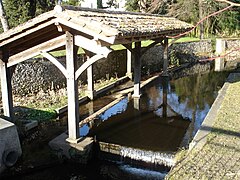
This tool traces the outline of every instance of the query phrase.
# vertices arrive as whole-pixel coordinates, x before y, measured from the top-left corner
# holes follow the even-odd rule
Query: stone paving
[[[209,179],[223,180],[227,179],[232,180],[240,180],[240,73],[235,73],[231,75],[225,96],[215,119],[210,133],[208,134],[206,143],[200,150],[194,149],[180,159],[176,165],[170,172],[165,179],[172,180],[191,180],[198,179],[202,180]]]

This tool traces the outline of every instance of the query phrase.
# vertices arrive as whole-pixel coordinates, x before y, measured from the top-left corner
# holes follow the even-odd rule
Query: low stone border
[[[225,82],[213,104],[203,122],[200,128],[197,132],[193,139],[189,145],[189,150],[190,152],[193,148],[196,149],[200,149],[206,144],[208,135],[211,131],[214,121],[216,118],[221,105],[224,99],[228,88],[229,88],[229,84],[233,78],[234,77],[234,73],[231,73],[228,77],[226,82]]]
[[[105,86],[101,88],[96,91],[96,96],[100,96],[99,95],[104,93],[109,90],[115,87],[127,79],[128,79],[128,76],[124,76],[124,77],[118,79],[117,81]],[[66,104],[65,106],[55,109],[56,112],[58,116],[62,114],[67,112],[68,108],[68,107]],[[88,101],[89,100],[87,96],[85,96],[79,99],[79,104],[82,104]]]

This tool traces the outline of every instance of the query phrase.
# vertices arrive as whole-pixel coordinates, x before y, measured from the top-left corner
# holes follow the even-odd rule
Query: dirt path
[[[213,179],[220,180],[224,179],[235,180],[240,179],[240,73],[235,73],[231,75],[231,76],[227,90],[225,96],[215,119],[214,118],[214,123],[210,133],[208,134],[206,144],[199,150],[194,149],[184,156],[170,172],[166,178],[166,179],[177,180],[204,179]]]

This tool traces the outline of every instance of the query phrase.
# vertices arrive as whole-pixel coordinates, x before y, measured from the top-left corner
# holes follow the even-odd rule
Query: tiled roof
[[[113,37],[117,39],[147,37],[144,39],[152,39],[165,36],[181,33],[186,31],[193,26],[189,24],[172,17],[148,14],[128,12],[111,11],[107,10],[94,9],[84,8],[69,6],[56,6],[54,10],[43,14],[35,18],[4,33],[0,34],[0,44],[1,46],[5,44],[18,38],[21,38],[28,34],[30,34],[33,28],[37,29],[38,31],[49,26],[53,29],[53,25],[57,22],[66,26],[71,25],[70,29],[71,28],[81,31],[86,34],[93,35],[100,35],[100,37]]]
[[[128,12],[110,11],[96,9],[65,7],[62,13],[64,15],[72,18],[72,20],[76,18],[84,22],[88,21],[89,22],[98,24],[100,29],[101,28],[103,32],[105,28],[110,27],[117,30],[117,36],[128,36],[143,35],[153,33],[163,33],[163,34],[167,33],[181,32],[185,31],[193,26],[189,24],[172,17],[167,16],[163,16],[148,14]],[[71,21],[71,19],[68,20]]]

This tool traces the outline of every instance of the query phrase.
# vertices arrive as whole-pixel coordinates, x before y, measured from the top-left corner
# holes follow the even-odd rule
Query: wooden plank
[[[111,51],[110,49],[106,47],[102,47],[102,46],[98,44],[98,42],[92,39],[93,40],[91,40],[80,35],[76,35],[75,38],[75,45],[79,46],[80,47],[96,54],[101,54],[105,56],[103,57],[107,57],[108,55]]]
[[[11,75],[10,68],[7,68],[7,63],[2,61],[0,63],[1,68],[0,66],[1,83],[2,99],[3,108],[4,112],[4,116],[9,117],[11,120],[13,117],[13,103],[12,92],[11,79]]]
[[[97,55],[99,54],[95,55],[92,57],[87,61],[82,64],[80,68],[76,71],[75,75],[76,81],[80,75],[90,66],[97,61],[102,59],[105,58],[103,55]]]
[[[8,43],[7,47],[11,49],[11,50],[20,47],[24,46],[28,46],[30,47],[32,46],[28,43],[34,44],[33,43],[37,44],[39,40],[40,41],[45,41],[52,39],[50,38],[48,37],[52,37],[55,33],[55,37],[61,35],[63,35],[56,31],[56,27],[54,25],[50,25],[52,26],[49,26],[40,30],[41,31],[37,31],[30,34],[26,37],[27,36],[18,39],[12,42]],[[46,40],[46,38],[49,38],[49,39]]]
[[[54,57],[50,54],[46,52],[41,52],[40,54],[44,57],[46,58],[54,64],[63,74],[67,79],[67,71],[65,67]]]
[[[66,36],[64,35],[62,35],[58,37],[45,42],[33,47],[29,49],[14,55],[9,57],[7,65],[8,65],[8,67],[12,66],[19,63],[36,56],[40,54],[40,53],[46,51],[44,52],[50,51],[65,45],[65,40]]]
[[[77,81],[75,77],[76,64],[77,54],[76,47],[74,41],[74,35],[67,31],[66,34],[66,64],[68,76],[67,77],[67,84],[68,104],[68,137],[67,141],[71,143],[77,143],[79,138],[80,138],[79,125],[78,127],[79,121],[79,112],[78,93],[78,88]]]
[[[15,33],[21,33],[12,37],[10,35],[9,38],[5,40],[1,41],[0,46],[3,46],[14,41],[30,34],[40,30],[55,23],[55,21],[53,20],[49,20],[51,21],[48,21],[42,24],[39,24],[39,25],[28,30],[27,31],[26,28],[24,32],[18,31],[20,32],[15,31],[17,32]],[[13,34],[15,34],[14,32]],[[56,30],[57,32],[57,29]]]
[[[89,116],[80,122],[79,125],[80,127],[87,123],[91,121],[97,116],[98,116],[113,106],[119,102],[126,97],[122,95],[123,96],[121,96],[112,102],[105,106],[101,109]]]

